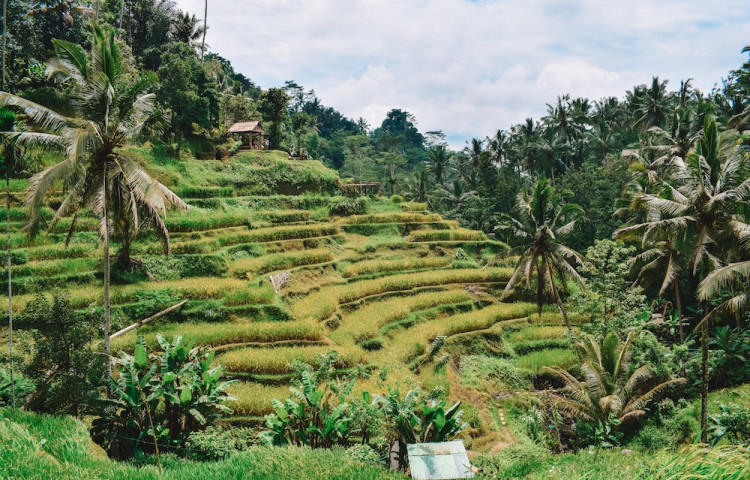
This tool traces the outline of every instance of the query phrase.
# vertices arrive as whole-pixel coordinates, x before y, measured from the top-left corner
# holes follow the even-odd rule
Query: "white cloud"
[[[606,96],[621,96],[635,84],[648,83],[653,75],[670,79],[674,88],[682,78],[692,77],[696,86],[706,91],[744,60],[739,53],[750,27],[750,13],[728,0],[715,0],[707,9],[704,2],[683,0],[610,2],[595,0],[406,0],[247,0],[243,1],[215,0],[209,1],[207,41],[214,51],[231,60],[236,69],[266,88],[293,79],[308,89],[314,89],[322,101],[352,118],[363,116],[373,125],[379,124],[390,108],[402,108],[414,113],[423,131],[441,129],[459,144],[473,136],[482,137],[532,116],[539,117],[557,96],[564,93],[596,99]],[[202,17],[203,0],[177,0],[179,7]]]

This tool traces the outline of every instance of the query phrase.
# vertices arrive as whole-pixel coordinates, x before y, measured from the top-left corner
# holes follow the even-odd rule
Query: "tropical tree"
[[[65,195],[46,231],[51,231],[64,216],[73,216],[68,236],[72,235],[78,212],[88,206],[100,220],[100,234],[103,240],[104,276],[104,347],[109,360],[110,307],[109,303],[109,272],[110,268],[109,239],[112,219],[121,226],[115,228],[129,234],[122,239],[124,247],[144,224],[153,224],[156,232],[162,239],[165,253],[170,249],[168,230],[161,216],[170,207],[188,208],[186,204],[169,189],[151,177],[143,167],[118,148],[139,133],[154,117],[154,95],[147,93],[155,84],[155,76],[145,73],[131,85],[123,84],[120,76],[121,60],[113,31],[91,24],[92,45],[88,55],[81,46],[57,39],[53,44],[57,56],[47,63],[47,76],[72,85],[71,101],[76,117],[67,117],[21,97],[0,91],[0,105],[21,109],[37,130],[11,134],[17,143],[58,150],[63,153],[63,160],[33,176],[28,187],[26,205],[31,215],[26,228],[32,237],[39,232],[43,221],[41,210],[51,189],[62,183],[66,186]]]
[[[673,176],[676,187],[666,182],[662,194],[644,194],[639,199],[648,212],[647,222],[622,228],[615,233],[616,238],[640,237],[644,244],[656,243],[667,234],[689,242],[688,263],[690,274],[696,278],[700,267],[707,273],[722,267],[728,260],[739,256],[739,239],[744,238],[750,230],[750,225],[742,222],[735,214],[740,206],[750,197],[750,179],[748,175],[746,155],[740,150],[739,138],[734,130],[720,132],[712,116],[706,116],[702,136],[698,141],[695,148],[687,157],[684,167],[677,169]],[[709,314],[700,322],[702,350],[702,440],[706,440],[708,383],[708,320]]]
[[[644,128],[647,132],[652,127],[660,127],[665,125],[667,119],[672,110],[672,103],[673,97],[667,92],[667,85],[668,81],[660,81],[658,77],[653,77],[652,82],[650,87],[641,90],[641,94],[635,97],[635,107],[636,123]]]
[[[644,416],[648,405],[669,389],[686,383],[684,377],[670,380],[653,385],[654,376],[648,364],[631,371],[631,360],[636,332],[631,332],[622,343],[616,333],[612,332],[602,339],[586,336],[574,345],[582,362],[581,367],[584,377],[583,382],[563,369],[545,367],[545,370],[554,374],[563,380],[565,387],[558,393],[551,395],[555,408],[575,418],[591,422],[601,422],[607,425],[611,415],[618,419],[619,423],[626,424]]]
[[[565,320],[568,329],[572,334],[572,326],[559,294],[555,279],[564,287],[566,279],[571,278],[582,284],[583,282],[574,265],[582,263],[582,258],[580,254],[559,242],[560,237],[572,231],[578,218],[584,213],[581,207],[567,201],[573,194],[569,191],[555,191],[545,178],[540,178],[532,192],[520,192],[515,206],[516,216],[503,214],[504,223],[499,226],[500,231],[506,231],[520,243],[506,254],[520,254],[514,273],[506,285],[502,298],[506,298],[514,287],[524,280],[527,288],[531,287],[532,278],[536,277],[537,289],[537,303],[540,316],[544,298],[544,292],[547,288],[552,294]]]
[[[664,237],[653,241],[649,244],[643,245],[646,250],[634,257],[630,263],[632,271],[639,271],[636,283],[645,284],[656,276],[661,279],[658,295],[662,295],[670,285],[674,288],[675,299],[678,315],[678,323],[680,342],[684,343],[685,338],[683,324],[683,313],[680,289],[679,276],[682,271],[682,253],[686,245],[677,245],[681,238],[673,235],[665,235]]]
[[[438,186],[442,186],[447,179],[451,153],[445,145],[436,145],[429,148],[427,152],[429,160],[427,164],[427,168],[434,176]]]

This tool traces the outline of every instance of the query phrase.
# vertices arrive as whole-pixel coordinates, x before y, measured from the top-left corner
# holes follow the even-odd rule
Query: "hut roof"
[[[239,122],[234,124],[229,128],[228,133],[259,133],[266,136],[266,131],[264,130],[259,121],[251,121],[249,122]]]

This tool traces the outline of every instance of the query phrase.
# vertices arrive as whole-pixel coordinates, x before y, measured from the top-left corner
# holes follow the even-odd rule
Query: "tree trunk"
[[[573,333],[572,326],[566,311],[553,280],[551,269],[548,264],[548,272],[550,284],[558,307],[561,312],[563,316],[568,330],[572,337]]]
[[[112,370],[110,351],[110,331],[111,327],[110,308],[110,266],[109,243],[109,232],[107,202],[107,159],[105,159],[103,170],[103,194],[104,198],[103,207],[104,234],[103,245],[104,281],[104,343],[106,359],[105,368],[106,379],[110,378]]]
[[[201,49],[201,61],[203,60],[205,51],[205,40],[207,28],[207,8],[208,0],[205,0],[204,19],[204,23],[202,40]]]
[[[6,89],[5,81],[6,77],[6,59],[7,37],[7,16],[8,0],[3,0],[3,25],[2,48],[2,61],[1,72],[2,90],[5,91]]]
[[[15,408],[14,362],[13,357],[13,324],[12,301],[12,281],[11,258],[11,250],[10,217],[11,200],[9,182],[9,173],[10,167],[6,152],[5,164],[6,176],[6,218],[7,240],[6,262],[8,279],[8,317],[9,339],[10,382],[11,408]],[[4,4],[7,9],[7,0],[5,0]]]
[[[542,267],[540,264],[537,268],[537,299],[538,315],[540,318],[542,313],[543,299],[543,276]]]
[[[682,320],[682,305],[680,296],[679,281],[676,277],[674,284],[675,290],[676,302],[678,313],[678,320],[680,343],[684,343],[685,338],[684,337],[684,330]]]
[[[708,360],[709,350],[708,323],[706,319],[704,318],[702,326],[701,344],[702,354],[701,365],[702,369],[701,384],[701,443],[708,443],[707,438],[707,415],[708,393]]]
[[[97,0],[95,8],[95,22],[98,23],[99,18],[100,4],[100,0]]]

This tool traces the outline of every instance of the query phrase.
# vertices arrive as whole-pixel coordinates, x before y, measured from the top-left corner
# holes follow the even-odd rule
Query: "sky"
[[[669,88],[676,91],[682,79],[692,78],[694,86],[707,93],[748,57],[740,49],[750,43],[750,9],[740,1],[706,0],[210,0],[206,41],[211,50],[230,60],[235,68],[266,90],[292,79],[307,90],[313,89],[324,105],[333,107],[352,120],[363,116],[373,128],[380,124],[389,110],[398,107],[415,115],[420,131],[443,130],[452,148],[460,148],[473,137],[482,138],[532,117],[537,119],[546,113],[546,103],[554,103],[558,95],[582,96],[594,100],[611,96],[622,98],[634,85],[649,84],[653,75],[670,81]],[[204,0],[176,0],[178,7],[203,19]]]

